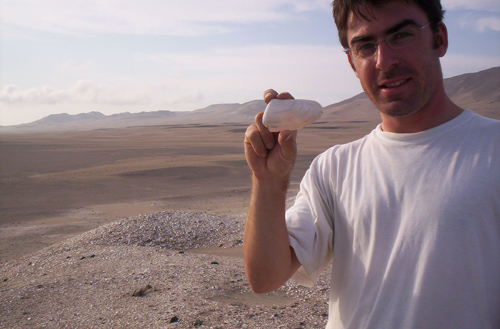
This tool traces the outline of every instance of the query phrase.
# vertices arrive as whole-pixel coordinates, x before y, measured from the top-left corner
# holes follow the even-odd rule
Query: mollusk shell
[[[311,100],[296,100],[284,99],[286,100],[272,99],[266,107],[263,117],[263,124],[272,132],[276,132],[286,130],[298,130],[312,123],[321,117],[323,110],[320,104]]]

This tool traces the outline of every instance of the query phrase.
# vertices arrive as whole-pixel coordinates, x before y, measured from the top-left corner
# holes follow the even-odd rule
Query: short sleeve
[[[324,154],[315,159],[306,173],[300,185],[300,189],[294,204],[286,213],[286,220],[290,245],[294,250],[302,266],[296,273],[293,278],[297,283],[307,286],[313,286],[318,277],[331,260],[333,256],[333,237],[334,231],[333,218],[333,195],[330,187],[331,177],[331,170],[328,165],[327,156]]]

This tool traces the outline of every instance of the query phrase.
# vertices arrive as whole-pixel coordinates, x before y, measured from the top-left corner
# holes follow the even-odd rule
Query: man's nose
[[[390,70],[399,63],[400,58],[398,54],[397,50],[393,49],[389,46],[385,40],[378,43],[376,52],[375,57],[376,55],[376,66],[378,70],[384,71],[388,71]]]

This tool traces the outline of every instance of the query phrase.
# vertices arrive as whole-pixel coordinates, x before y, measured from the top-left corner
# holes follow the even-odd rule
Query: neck
[[[381,126],[383,131],[398,133],[412,133],[424,131],[433,128],[451,120],[463,112],[462,108],[452,102],[444,92],[440,93],[441,97],[437,96],[432,102],[432,104],[428,104],[418,111],[409,115],[401,117],[390,116],[381,112],[382,124]]]

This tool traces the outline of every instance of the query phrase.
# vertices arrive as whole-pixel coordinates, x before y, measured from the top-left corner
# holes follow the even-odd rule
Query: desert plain
[[[244,133],[249,122],[226,124],[190,124],[147,126],[70,132],[1,134],[0,157],[0,328],[89,328],[155,328],[159,327],[258,328],[264,326],[288,328],[322,328],[327,320],[327,280],[323,279],[313,290],[291,284],[272,294],[258,295],[251,292],[244,278],[241,249],[242,233],[250,193],[250,173],[243,154]],[[299,156],[291,178],[289,201],[293,200],[301,178],[314,157],[332,145],[356,139],[373,129],[374,122],[359,120],[339,123],[319,122],[300,131],[298,139]],[[110,241],[111,236],[134,236],[133,240]],[[169,245],[169,238],[180,240],[181,244]],[[185,227],[174,231],[167,228]],[[220,227],[209,226],[219,222]]]
[[[135,215],[169,210],[202,211],[237,216],[246,214],[250,188],[250,172],[246,164],[243,151],[244,132],[249,124],[242,124],[153,126],[83,131],[0,135],[0,264],[114,220]],[[330,146],[358,138],[373,128],[370,122],[345,122],[338,126],[322,123],[303,129],[298,136],[299,157],[292,176],[291,193],[297,192],[299,181],[313,158]]]

